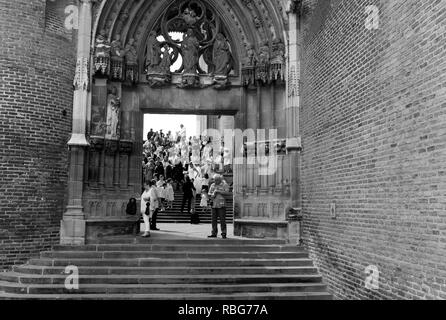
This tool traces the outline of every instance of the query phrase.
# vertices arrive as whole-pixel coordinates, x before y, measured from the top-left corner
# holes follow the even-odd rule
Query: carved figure
[[[270,69],[270,78],[273,80],[280,80],[284,81],[285,79],[285,46],[283,43],[281,39],[275,39],[273,42],[272,49],[272,53]]]
[[[265,65],[269,63],[270,59],[270,51],[269,46],[267,41],[264,41],[259,49],[259,57],[258,55],[259,64],[261,64]]]
[[[199,60],[199,41],[195,36],[193,30],[189,28],[184,39],[182,43],[183,58],[184,68],[184,73],[189,74],[196,74],[197,72]]]
[[[285,60],[285,46],[281,39],[279,39],[281,38],[273,40],[272,52],[273,51],[271,60],[273,64],[274,63],[283,63]]]
[[[220,32],[216,37],[216,40],[214,44],[213,55],[213,62],[215,66],[215,70],[214,71],[215,75],[222,75],[226,76],[229,72],[229,68],[231,60],[231,55],[229,45],[226,39]]]
[[[124,80],[124,66],[123,62],[125,53],[121,42],[121,38],[119,34],[117,34],[111,44],[110,50],[111,58],[111,79],[114,80]]]
[[[124,51],[122,47],[121,38],[119,34],[117,34],[111,44],[110,49],[111,56],[112,58],[117,57],[122,59],[124,55]]]
[[[160,63],[160,68],[159,68],[162,73],[170,74],[171,73],[170,68],[171,67],[173,58],[174,58],[174,54],[169,52],[170,48],[168,44],[167,43],[163,45],[164,50],[161,62]]]
[[[99,34],[96,38],[95,49],[95,57],[109,57],[110,55],[110,44],[107,38],[107,33],[105,29],[101,29]]]
[[[134,46],[135,40],[132,38],[131,38],[125,48],[124,53],[125,51],[126,64],[129,65],[137,65],[137,51],[135,45]]]
[[[118,130],[119,126],[120,110],[120,98],[118,97],[117,88],[114,86],[108,96],[108,107],[107,128],[107,132],[108,136],[112,139],[119,139],[119,134]]]
[[[146,63],[148,71],[156,71],[161,61],[161,54],[162,54],[161,50],[160,43],[156,38],[156,33],[155,31],[151,31],[149,35],[149,38],[147,44],[147,58]]]
[[[246,56],[243,62],[245,67],[250,67],[254,66],[257,61],[257,54],[255,50],[254,49],[253,45],[249,43],[247,46]]]
[[[132,37],[126,46],[124,51],[126,63],[126,80],[132,84],[136,84],[138,80],[139,75],[138,68],[138,62],[137,51],[135,45],[134,46],[135,41]]]
[[[96,36],[94,59],[95,71],[97,74],[106,75],[108,74],[110,59],[110,44],[107,37],[107,31],[104,29],[102,29],[97,37]]]

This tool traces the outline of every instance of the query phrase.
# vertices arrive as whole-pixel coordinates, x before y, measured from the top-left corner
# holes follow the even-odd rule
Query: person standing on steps
[[[183,198],[182,202],[181,213],[185,212],[184,211],[184,207],[187,200],[188,203],[188,213],[191,213],[191,203],[193,196],[193,190],[195,190],[195,188],[189,176],[186,176],[185,181],[185,182],[183,185]]]
[[[150,198],[151,182],[149,182],[149,183],[145,185],[145,189],[141,197],[141,206],[140,210],[143,217],[144,222],[145,230],[142,236],[143,237],[150,237],[150,210],[146,210],[151,207],[150,206]]]
[[[150,184],[149,196],[150,198],[150,218],[151,216],[150,225],[150,230],[159,230],[156,225],[157,221],[157,215],[160,207],[158,194],[156,186],[157,183],[156,180],[152,180]]]
[[[218,233],[218,219],[220,219],[221,231],[222,238],[226,239],[227,235],[226,216],[226,201],[224,196],[229,194],[229,185],[224,181],[222,176],[217,173],[214,177],[214,182],[211,186],[209,190],[209,195],[213,202],[212,207],[212,234],[207,238],[216,238]]]
[[[168,179],[167,182],[166,191],[167,209],[172,209],[173,207],[174,196],[174,192],[172,184],[172,179]]]

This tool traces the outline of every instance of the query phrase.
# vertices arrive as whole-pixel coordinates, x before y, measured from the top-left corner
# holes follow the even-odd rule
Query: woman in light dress
[[[167,209],[172,209],[173,207],[174,196],[174,192],[172,183],[172,179],[168,178],[167,183],[165,190],[165,196],[167,203]]]

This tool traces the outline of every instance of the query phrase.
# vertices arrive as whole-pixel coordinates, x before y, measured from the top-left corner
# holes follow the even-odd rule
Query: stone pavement
[[[182,239],[186,238],[199,239],[204,239],[211,234],[211,224],[204,224],[196,225],[177,223],[179,224],[165,223],[158,223],[157,226],[161,231],[151,231],[151,237],[158,239],[173,239],[178,238]],[[234,229],[232,224],[227,224],[227,238],[241,239],[243,238],[234,236]],[[218,237],[221,238],[220,223],[219,226],[219,232]],[[141,230],[144,230],[144,224],[141,225]]]

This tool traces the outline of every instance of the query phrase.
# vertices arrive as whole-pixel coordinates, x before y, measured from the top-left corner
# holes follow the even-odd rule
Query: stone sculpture
[[[269,75],[270,55],[270,49],[268,43],[268,41],[263,41],[259,49],[258,59],[256,67],[256,79],[264,83],[268,83],[269,79]]]
[[[160,43],[157,39],[157,36],[155,31],[151,31],[149,35],[149,38],[147,42],[147,54],[146,65],[148,73],[155,72],[159,71],[158,70],[159,65],[161,61],[161,54],[162,54],[161,50]]]
[[[107,31],[104,29],[102,29],[99,34],[96,38],[95,45],[94,59],[95,73],[98,75],[107,76],[109,71],[110,55],[110,44],[107,37]]]
[[[272,50],[272,54],[270,64],[270,80],[278,80],[285,81],[285,46],[282,40],[279,38],[274,40],[273,41]]]
[[[111,139],[119,139],[119,127],[120,117],[121,107],[120,109],[121,102],[118,96],[118,92],[116,87],[112,87],[111,91],[108,95],[107,100],[107,134],[106,138]]]
[[[193,29],[189,28],[185,36],[181,46],[182,50],[183,58],[183,66],[184,68],[182,78],[182,82],[181,87],[190,87],[197,86],[199,83],[198,69],[199,57],[199,51],[200,45],[198,40],[194,34]]]
[[[128,82],[132,84],[136,84],[138,81],[139,74],[138,69],[138,62],[137,51],[135,45],[135,41],[132,37],[126,46],[124,50],[125,54],[126,73],[126,77],[125,77]]]
[[[124,57],[125,53],[121,42],[121,38],[119,34],[117,34],[112,42],[110,46],[111,66],[111,79],[113,80],[117,80],[121,81],[124,80]]]

